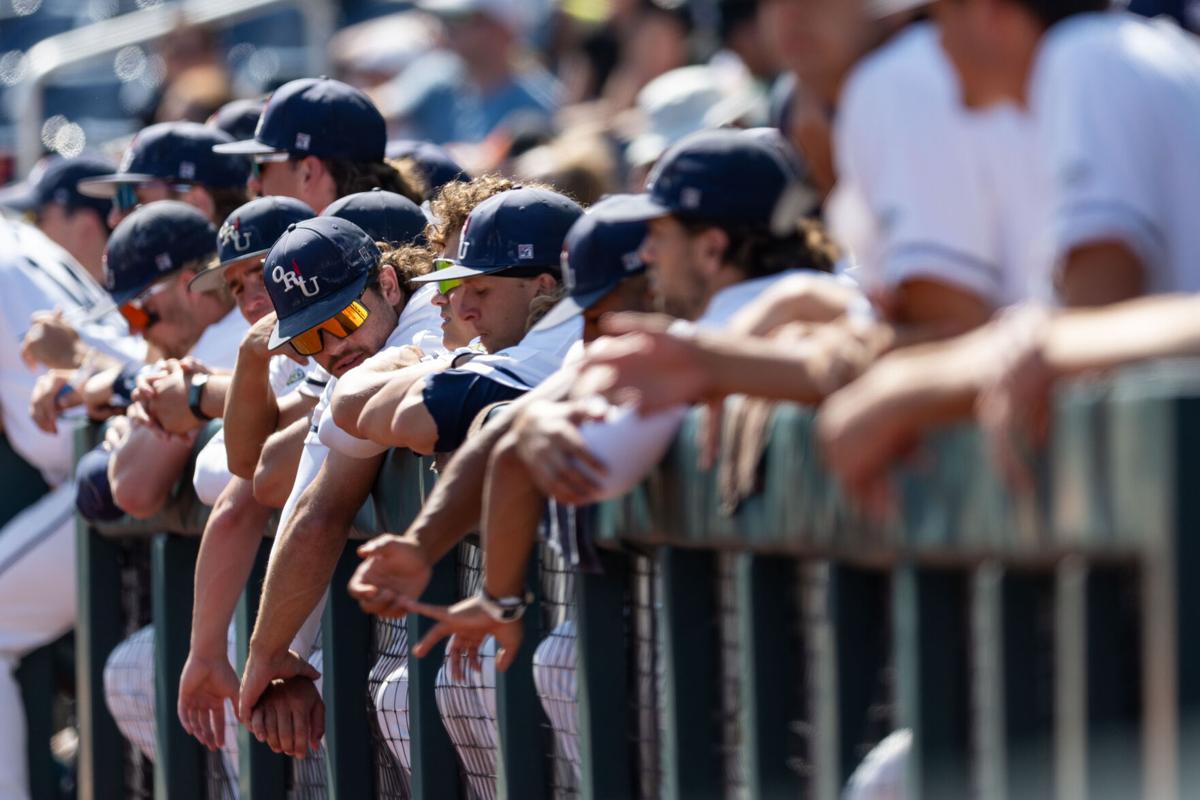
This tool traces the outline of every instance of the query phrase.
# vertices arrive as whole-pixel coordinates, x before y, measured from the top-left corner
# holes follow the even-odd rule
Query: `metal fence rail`
[[[1053,441],[1035,498],[1011,498],[990,467],[977,434],[967,426],[941,432],[927,442],[928,456],[895,472],[901,502],[897,520],[882,525],[862,518],[823,471],[809,410],[780,406],[764,458],[763,491],[724,515],[713,476],[697,470],[692,420],[657,473],[632,495],[601,507],[597,532],[605,570],[577,578],[575,619],[582,797],[835,797],[867,749],[896,726],[913,730],[910,797],[1182,798],[1200,796],[1200,645],[1195,644],[1200,602],[1189,570],[1200,563],[1200,500],[1192,487],[1200,473],[1200,373],[1190,364],[1126,372],[1109,383],[1076,388],[1059,401]],[[326,616],[324,657],[329,797],[372,797],[376,772],[368,726],[371,623],[345,595],[344,583],[357,560],[350,543],[339,566]],[[79,692],[83,797],[116,797],[117,735],[98,692],[99,670],[113,641],[111,538],[83,528],[80,552]],[[166,578],[175,591],[156,605],[160,647],[160,753],[158,796],[197,796],[195,745],[175,736],[173,689],[187,644],[188,614],[166,606],[181,599],[195,541],[161,534],[155,545],[155,587]],[[499,797],[549,797],[554,781],[550,729],[534,691],[529,659],[541,636],[530,632],[519,664],[498,680]],[[449,798],[464,791],[457,760],[434,702],[441,653],[408,664],[413,798]],[[362,527],[401,531],[418,509],[434,478],[425,460],[393,452],[381,473]],[[283,797],[289,780],[281,759],[253,746],[242,750],[242,798]],[[451,556],[435,570],[426,599],[449,603],[459,595]],[[646,698],[657,706],[658,743],[647,743]],[[410,617],[407,641],[416,641],[430,623]]]

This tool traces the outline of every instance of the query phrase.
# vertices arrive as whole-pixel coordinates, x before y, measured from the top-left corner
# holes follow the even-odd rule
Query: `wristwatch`
[[[504,623],[513,622],[520,620],[528,607],[534,600],[532,593],[527,591],[524,596],[491,597],[485,590],[480,589],[479,596],[483,610],[495,621]]]
[[[202,400],[204,389],[210,377],[207,373],[201,373],[191,376],[188,394],[188,403],[191,413],[199,420],[203,422],[211,420],[213,418],[203,412],[202,405]]]

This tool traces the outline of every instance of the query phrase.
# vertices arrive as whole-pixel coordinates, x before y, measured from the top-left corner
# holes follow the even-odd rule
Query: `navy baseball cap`
[[[386,126],[383,116],[364,92],[339,81],[323,77],[298,79],[285,84],[274,92],[264,108],[253,138],[214,146],[216,153],[255,156],[288,155],[343,159],[355,162],[380,162],[385,158]]]
[[[647,232],[647,224],[643,221],[621,221],[605,218],[605,211],[617,210],[632,199],[632,195],[615,195],[601,200],[574,223],[566,235],[561,257],[563,282],[568,294],[538,322],[533,330],[543,330],[555,327],[580,314],[604,298],[625,279],[645,272],[647,266],[638,252]]]
[[[375,243],[367,233],[351,222],[336,217],[320,216],[289,226],[270,251],[264,262],[264,280],[278,318],[269,343],[271,350],[336,316],[364,293],[371,271],[379,261],[380,253]]]
[[[105,285],[118,307],[131,300],[164,276],[178,271],[188,264],[209,259],[216,253],[216,228],[205,215],[192,206],[179,201],[163,200],[141,206],[122,221],[110,236],[104,256]]]
[[[257,125],[265,104],[265,100],[257,99],[239,99],[228,102],[220,108],[205,122],[211,127],[215,127],[227,133],[236,141],[253,138]]]
[[[222,284],[221,274],[233,264],[265,256],[278,238],[293,224],[316,216],[315,212],[302,201],[287,196],[264,196],[251,201],[233,210],[216,233],[218,263],[196,275],[188,286],[196,291],[208,291],[219,288]]]
[[[615,218],[646,221],[667,216],[676,216],[684,219],[783,230],[787,221],[794,222],[799,207],[810,205],[811,193],[803,182],[796,159],[786,156],[786,145],[775,129],[732,130],[722,129],[697,132],[683,139],[665,153],[649,175],[646,193],[635,196],[607,214]]]
[[[376,242],[386,242],[393,245],[417,242],[424,243],[424,230],[428,221],[422,209],[408,198],[396,193],[376,188],[369,191],[347,195],[331,204],[322,212],[322,216],[338,217],[352,222],[362,229]]]
[[[78,183],[82,180],[112,173],[114,167],[112,163],[99,157],[84,155],[73,158],[66,158],[55,155],[40,160],[34,167],[25,181],[0,190],[0,205],[20,211],[33,211],[52,203],[61,204],[71,210],[82,208],[94,209],[105,220],[111,208],[111,201],[87,196],[79,192]]]
[[[399,140],[387,143],[387,158],[411,160],[424,179],[427,185],[427,197],[432,198],[441,187],[450,182],[459,181],[465,182],[471,180],[466,170],[453,159],[446,150],[433,143],[416,140]]]
[[[470,212],[462,231],[457,258],[450,261],[452,265],[412,280],[416,283],[461,279],[490,274],[501,274],[507,277],[528,277],[546,272],[560,272],[563,242],[568,230],[583,213],[583,209],[564,195],[546,189],[518,187],[497,194],[483,201]]]
[[[196,184],[212,188],[243,188],[250,174],[250,162],[246,159],[227,159],[216,156],[211,150],[215,145],[232,142],[232,137],[217,128],[194,122],[165,122],[145,127],[134,137],[117,172],[82,181],[78,187],[83,194],[95,197],[113,197],[118,184],[137,184],[160,180],[185,184]]]

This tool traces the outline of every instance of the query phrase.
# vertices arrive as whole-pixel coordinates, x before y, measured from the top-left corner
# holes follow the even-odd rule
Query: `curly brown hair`
[[[495,195],[518,187],[560,191],[547,184],[531,181],[518,182],[496,174],[487,174],[475,178],[468,182],[454,181],[445,184],[430,202],[430,209],[434,220],[425,229],[425,238],[433,252],[440,254],[444,252],[448,240],[462,229],[470,212],[483,201]]]
[[[435,252],[425,245],[407,244],[396,246],[380,241],[377,245],[381,254],[381,258],[371,274],[371,282],[376,281],[380,269],[390,266],[394,271],[402,287],[410,295],[417,287],[410,282],[415,278],[429,273],[432,269],[432,262],[436,256]]]

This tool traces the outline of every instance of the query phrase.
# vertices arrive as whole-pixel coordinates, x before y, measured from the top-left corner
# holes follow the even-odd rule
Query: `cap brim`
[[[458,16],[469,14],[480,9],[484,5],[477,0],[418,0],[416,6],[421,10],[435,15]]]
[[[78,191],[85,196],[100,199],[111,199],[116,193],[118,185],[125,184],[141,184],[163,179],[161,177],[147,174],[135,173],[115,173],[80,180],[77,185]]]
[[[670,208],[662,205],[653,200],[650,194],[645,193],[622,198],[620,203],[613,204],[601,211],[596,212],[597,218],[615,222],[643,222],[668,216],[673,212]]]
[[[458,264],[442,269],[411,279],[410,283],[421,284],[452,280],[460,280],[483,275],[501,273],[518,265],[514,265],[488,268],[469,267]]]
[[[279,320],[272,331],[268,347],[272,350],[285,344],[294,337],[311,329],[332,318],[360,297],[365,289],[369,276],[364,274],[355,283],[345,287],[336,294],[305,307]]]
[[[580,315],[586,310],[590,308],[613,291],[619,282],[576,296],[568,296],[559,301],[545,316],[534,325],[530,332],[545,331],[556,327]]]
[[[189,283],[189,288],[195,291],[204,292],[215,290],[223,286],[222,274],[230,267],[255,259],[261,261],[271,250],[264,249],[223,262],[220,262],[214,266],[199,272]]]
[[[226,155],[261,155],[286,152],[254,139],[214,145],[212,149],[215,153]]]
[[[31,211],[37,208],[38,200],[35,186],[25,181],[0,189],[0,206],[22,212]]]

